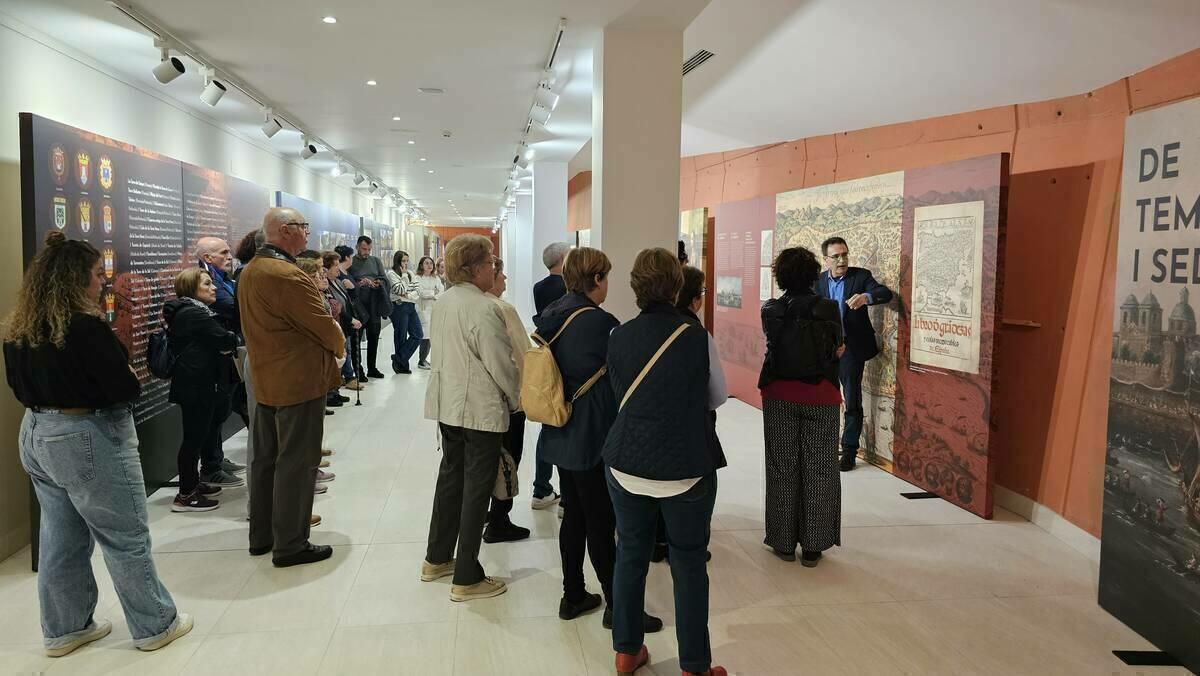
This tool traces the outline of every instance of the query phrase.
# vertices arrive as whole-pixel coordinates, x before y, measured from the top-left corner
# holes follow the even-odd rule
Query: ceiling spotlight
[[[153,68],[153,73],[156,79],[162,84],[166,84],[172,81],[184,73],[186,69],[182,61],[178,58],[170,55],[170,51],[165,42],[160,40],[156,40],[154,45],[160,48],[161,60],[159,64]]]
[[[373,181],[369,184],[368,193],[374,195],[380,188],[379,184]]]
[[[533,106],[530,113],[530,118],[535,122],[544,126],[547,124],[551,116],[551,111],[540,106]]]
[[[521,157],[516,163],[516,167],[519,171],[523,173],[529,171],[529,161],[525,158]]]
[[[520,183],[517,179],[511,179],[507,182],[507,186],[510,191],[514,191],[519,188]]]
[[[377,81],[372,79],[373,80],[370,80],[366,81],[366,85],[371,86],[375,86],[377,85]]]
[[[223,84],[213,78],[213,71],[210,69],[204,69],[204,78],[206,83],[200,98],[205,103],[210,106],[216,106],[227,90]]]
[[[271,138],[281,130],[282,125],[278,119],[273,116],[273,112],[271,108],[263,108],[264,122],[260,128],[264,135]]]
[[[317,153],[317,147],[305,138],[302,140],[303,144],[300,154],[301,158],[305,160],[309,159]]]
[[[547,68],[542,73],[540,84],[547,88],[551,87],[557,82],[557,77],[553,69]]]
[[[346,173],[346,169],[344,163],[339,160],[335,164],[330,171],[331,176],[335,178],[339,177],[345,173]]]
[[[533,148],[529,148],[524,155],[524,159],[527,161],[531,161],[534,157],[535,152]]]
[[[366,180],[364,176],[360,173],[356,171],[353,178],[353,184],[357,186],[362,184]]]
[[[322,19],[325,24],[337,24],[337,19],[333,16],[326,16]]]
[[[548,88],[539,88],[535,98],[535,103],[551,112],[555,109],[559,100],[559,95]]]

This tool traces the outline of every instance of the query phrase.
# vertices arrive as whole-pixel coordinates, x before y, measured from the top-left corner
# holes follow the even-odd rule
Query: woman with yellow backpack
[[[620,322],[600,307],[607,297],[610,262],[605,253],[589,247],[571,250],[562,269],[568,293],[536,317],[535,342],[552,352],[561,380],[561,391],[570,395],[566,409],[539,416],[527,404],[526,411],[530,418],[543,422],[543,459],[559,467],[564,513],[560,529],[560,548],[564,579],[564,594],[560,602],[559,615],[562,620],[570,620],[601,607],[601,595],[588,593],[584,583],[583,564],[586,549],[601,585],[606,607],[603,626],[611,628],[612,580],[616,552],[615,519],[600,452],[617,412],[617,402],[604,371],[607,355],[609,334]],[[662,630],[661,620],[645,614],[646,632]],[[523,385],[522,402],[531,401],[528,388]]]

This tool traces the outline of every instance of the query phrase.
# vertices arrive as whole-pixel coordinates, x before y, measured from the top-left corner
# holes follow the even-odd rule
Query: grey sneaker
[[[243,478],[222,470],[219,470],[213,473],[202,475],[200,480],[204,483],[219,486],[225,488],[231,488],[245,486],[245,481]]]
[[[531,505],[534,510],[545,510],[559,504],[561,496],[555,492],[551,492],[548,496],[542,497],[536,497],[532,498]]]
[[[192,616],[186,613],[178,613],[177,620],[167,633],[152,642],[143,645],[137,646],[138,650],[145,652],[152,652],[160,649],[166,646],[189,633],[193,627],[193,620]]]
[[[222,471],[233,474],[245,472],[246,466],[237,463],[226,458],[222,460],[221,467]]]

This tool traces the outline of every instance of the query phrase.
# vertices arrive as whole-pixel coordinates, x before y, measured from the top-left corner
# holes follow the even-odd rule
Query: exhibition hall
[[[536,0],[363,3],[208,0],[0,0],[0,253],[0,310],[7,389],[0,406],[0,632],[0,674],[778,675],[787,674],[1166,675],[1200,673],[1200,346],[1193,286],[1200,288],[1200,5],[1192,0],[1013,0],[1003,3],[865,0]]]

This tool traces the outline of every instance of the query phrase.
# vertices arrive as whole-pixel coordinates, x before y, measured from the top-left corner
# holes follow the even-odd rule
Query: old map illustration
[[[881,175],[779,194],[776,199],[775,252],[794,246],[805,246],[821,257],[820,244],[829,237],[838,236],[846,240],[850,251],[850,266],[869,269],[878,281],[894,291],[898,290],[903,209],[904,172]],[[864,406],[868,411],[862,444],[866,451],[888,460],[892,457],[891,415],[896,393],[896,355],[898,331],[897,312],[890,306],[871,307],[871,318],[879,338],[881,354],[868,363],[863,383]]]
[[[974,374],[979,372],[984,201],[919,207],[914,210],[911,333],[910,359],[913,364],[921,364]]]

